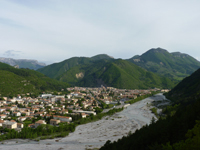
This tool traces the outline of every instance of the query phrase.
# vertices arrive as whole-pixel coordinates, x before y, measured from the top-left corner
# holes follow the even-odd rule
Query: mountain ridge
[[[157,75],[151,72],[146,71],[142,68],[137,66],[136,65],[125,60],[120,59],[110,60],[106,60],[102,59],[93,63],[81,65],[78,65],[69,69],[68,71],[62,74],[59,77],[55,78],[60,81],[69,83],[73,86],[78,86],[91,87],[102,86],[98,84],[100,83],[106,86],[112,86],[118,88],[127,88],[131,89],[136,88],[140,88],[142,89],[147,88],[160,87],[169,88],[173,87],[174,83],[170,80],[164,77],[160,77]]]
[[[38,62],[37,60],[27,59],[18,59],[8,58],[0,57],[0,62],[8,64],[12,66],[19,66],[19,68],[27,68],[36,70],[40,68],[44,67],[47,65],[44,63]]]
[[[180,81],[181,80],[185,77],[188,76],[198,69],[200,66],[200,62],[198,61],[194,58],[187,54],[185,54],[178,52],[169,53],[167,50],[159,48],[155,49],[151,49],[139,56],[137,54],[136,58],[135,56],[127,60],[141,67],[147,69],[145,70],[151,71],[158,74]]]

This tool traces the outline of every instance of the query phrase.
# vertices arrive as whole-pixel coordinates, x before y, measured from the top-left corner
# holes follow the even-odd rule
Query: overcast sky
[[[200,56],[200,4],[200,0],[0,0],[0,57],[8,57],[18,59],[35,59],[39,61],[47,63],[59,62],[74,56],[85,56],[90,57],[99,54],[107,54],[116,58],[121,58],[126,59],[136,55],[140,55],[150,49],[160,47],[171,52],[177,52],[186,53],[194,57],[199,60]]]

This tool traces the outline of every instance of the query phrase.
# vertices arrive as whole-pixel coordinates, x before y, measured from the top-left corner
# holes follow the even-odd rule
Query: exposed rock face
[[[133,59],[134,62],[140,62],[140,59]]]
[[[81,73],[76,74],[76,78],[78,79],[82,79],[84,77],[84,73],[83,72],[79,72]]]

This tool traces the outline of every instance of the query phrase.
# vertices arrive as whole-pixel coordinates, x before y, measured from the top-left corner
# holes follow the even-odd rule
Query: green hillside
[[[196,70],[199,68],[200,68],[200,62],[195,59],[192,57],[186,54],[178,53],[180,52],[170,53],[166,50],[159,48],[155,49],[151,49],[140,56],[135,56],[132,58],[131,58],[127,60],[135,64],[144,68],[149,71],[151,71],[158,74],[163,75],[172,79],[181,80],[185,77],[190,75]]]
[[[94,56],[90,58],[88,57],[73,57],[69,59],[63,61],[59,63],[55,63],[45,67],[37,70],[38,71],[44,74],[49,77],[53,78],[57,78],[61,75],[66,72],[71,68],[75,66],[90,64],[94,62],[102,59],[109,60],[114,59],[109,56],[105,54],[100,54],[95,56]]]
[[[191,100],[194,101],[195,101],[195,100],[200,98],[200,69],[198,69],[198,70],[194,72],[191,76],[187,77],[180,82],[176,87],[167,94],[168,97],[171,97],[169,98],[175,101],[173,102],[182,102],[184,98],[185,101],[191,102]]]
[[[17,69],[13,67],[3,63],[0,63],[0,92],[1,96],[6,96],[20,94],[32,93],[37,94],[44,91],[59,91],[69,86],[67,83],[63,83],[45,76],[45,75],[42,74],[36,71],[27,69]]]
[[[174,104],[163,109],[163,114],[156,123],[152,119],[152,123],[143,127],[139,130],[136,130],[136,132],[125,137],[125,136],[117,141],[112,142],[108,140],[105,144],[100,150],[122,150],[120,149],[127,150],[196,150],[200,149],[200,92],[199,94],[200,88],[200,70],[198,70],[190,76],[186,78],[182,81],[173,89],[167,95],[168,98],[173,98]]]
[[[168,88],[170,88],[174,86],[173,82],[167,78],[163,77],[161,77],[151,72],[145,70],[127,61],[119,59],[115,60],[103,60],[97,61],[87,65],[82,65],[76,66],[70,69],[65,73],[59,76],[57,79],[61,81],[69,83],[74,86],[79,86],[94,87],[102,85],[115,87],[118,88],[125,88],[129,89],[140,88],[140,89],[157,87]]]
[[[63,61],[59,63],[55,63],[47,66],[43,68],[36,70],[44,74],[49,77],[54,78],[56,78],[67,71],[71,68],[78,65],[83,64],[87,64],[91,63],[92,60],[90,58],[82,57],[74,57]]]

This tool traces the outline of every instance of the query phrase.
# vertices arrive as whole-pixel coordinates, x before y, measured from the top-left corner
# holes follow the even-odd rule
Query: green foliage
[[[163,145],[167,145],[167,143],[171,142],[170,146],[176,143],[178,143],[183,140],[187,140],[187,137],[185,137],[186,133],[192,129],[195,125],[195,120],[198,120],[200,112],[200,100],[199,100],[194,103],[183,107],[180,107],[177,111],[173,116],[167,116],[166,119],[160,119],[156,122],[152,120],[152,124],[144,126],[139,130],[137,130],[132,134],[128,136],[118,140],[117,142],[113,142],[107,145],[105,145],[99,150],[107,150],[107,149],[111,150],[115,149],[132,150],[155,150],[157,149],[162,150]],[[194,135],[192,131],[192,134],[187,134],[188,136],[190,135]]]
[[[51,65],[38,69],[38,71],[48,76],[48,77],[55,78],[59,77],[61,75],[67,71],[71,68],[78,65],[83,64],[87,64],[91,63],[91,60],[89,58],[83,57],[74,57],[63,61],[59,63],[55,63]]]
[[[158,115],[157,112],[157,108],[154,107],[150,109],[152,112],[153,113],[157,116]]]
[[[200,67],[200,62],[190,56],[186,54],[176,53],[170,53],[167,51],[163,49],[159,48],[155,49],[152,49],[148,51],[140,56],[134,57],[128,60],[129,61],[148,70],[158,74],[161,75],[168,77],[172,79],[180,81],[181,80],[191,74]],[[134,61],[134,59],[138,59],[141,61]]]
[[[175,143],[172,145],[169,143],[168,142],[165,146],[164,144],[162,148],[164,150],[196,150],[200,149],[200,142],[199,144],[200,140],[200,121],[198,121],[200,120],[196,121],[196,124],[193,129],[189,130],[188,131],[185,136],[186,138],[186,140],[183,140],[179,142]]]
[[[130,101],[125,101],[125,103],[133,104],[133,103],[137,102],[146,98],[154,95],[160,92],[152,92],[151,94],[147,94],[145,95],[139,96],[135,99],[129,100]]]
[[[172,100],[176,103],[183,103],[183,102],[187,103],[193,101],[194,101],[199,98],[200,98],[200,78],[199,80],[200,73],[200,69],[196,70],[191,76],[187,77],[184,79],[174,88],[167,94],[166,95],[168,98]]]
[[[170,88],[174,86],[174,82],[164,77],[161,77],[151,72],[146,71],[143,69],[127,61],[119,59],[118,60],[114,60],[110,59],[112,60],[100,60],[86,64],[82,65],[78,65],[69,69],[68,71],[55,78],[61,81],[66,82],[74,86],[96,87],[103,85],[110,86],[118,88],[136,89],[141,89],[158,87],[163,88]],[[83,76],[77,76],[81,74]]]
[[[69,86],[68,84],[59,82],[59,81],[52,79],[36,71],[27,69],[17,69],[6,64],[0,63],[0,94],[3,96],[13,96],[18,94],[22,94],[31,93],[38,94],[44,91],[52,91],[56,90],[60,91],[63,87],[63,89]]]

